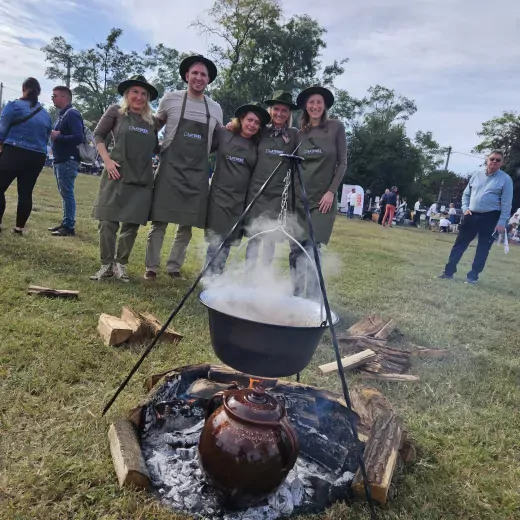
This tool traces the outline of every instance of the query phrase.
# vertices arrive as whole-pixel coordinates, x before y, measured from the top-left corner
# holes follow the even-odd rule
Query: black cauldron
[[[221,287],[206,290],[201,293],[200,302],[208,308],[210,334],[214,352],[222,362],[241,372],[262,377],[286,377],[302,371],[310,362],[324,332],[328,327],[319,303],[302,298],[291,296],[276,297],[262,290],[238,288]],[[334,325],[340,320],[333,312],[332,317]]]

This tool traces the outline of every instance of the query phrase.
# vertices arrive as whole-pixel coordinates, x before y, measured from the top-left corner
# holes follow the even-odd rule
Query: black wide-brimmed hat
[[[311,95],[318,94],[322,95],[327,109],[329,109],[333,106],[334,102],[334,96],[332,92],[328,89],[324,87],[318,86],[312,86],[307,88],[300,93],[297,98],[297,104],[298,108],[303,109],[305,108],[305,104],[307,100]]]
[[[264,101],[267,106],[272,106],[278,104],[282,104],[288,106],[291,110],[295,110],[298,108],[296,104],[294,104],[291,92],[287,91],[279,90],[273,93],[272,98]]]
[[[191,66],[195,63],[203,63],[207,67],[209,79],[209,83],[213,82],[217,76],[217,69],[216,65],[212,61],[205,57],[201,55],[193,55],[186,58],[180,63],[179,70],[182,80],[186,82],[186,74]]]
[[[152,85],[148,83],[145,77],[141,75],[135,75],[130,78],[122,82],[118,86],[118,91],[121,96],[123,96],[127,89],[133,86],[139,86],[147,90],[150,97],[150,101],[154,101],[158,96],[158,92],[156,88]]]
[[[266,125],[271,121],[271,117],[267,111],[257,102],[250,102],[250,103],[242,105],[237,108],[235,112],[235,117],[239,118],[243,115],[247,114],[248,112],[252,112],[256,114],[260,119],[262,127]]]

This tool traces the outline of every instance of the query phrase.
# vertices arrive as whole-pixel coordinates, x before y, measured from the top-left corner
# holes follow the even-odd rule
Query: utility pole
[[[71,74],[71,60],[70,56],[67,56],[67,68],[66,85],[69,89],[70,88]]]
[[[448,171],[448,167],[451,154],[452,150],[452,146],[449,146],[447,152],[447,156],[445,165],[444,170],[446,172]],[[442,190],[444,182],[445,181],[441,181],[441,185],[440,186],[437,201],[438,205],[439,204],[442,196]]]
[[[3,92],[3,83],[0,82],[0,116],[2,112]]]
[[[451,154],[452,150],[452,146],[448,147],[447,156],[445,165],[444,170],[447,171],[448,171],[448,167]]]

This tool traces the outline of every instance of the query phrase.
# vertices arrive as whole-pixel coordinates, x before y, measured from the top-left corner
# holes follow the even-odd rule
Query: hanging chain
[[[291,183],[291,172],[290,168],[288,168],[286,176],[284,180],[284,189],[282,193],[281,206],[280,214],[278,216],[278,223],[280,227],[285,228],[287,224],[287,206],[288,202],[289,190]]]

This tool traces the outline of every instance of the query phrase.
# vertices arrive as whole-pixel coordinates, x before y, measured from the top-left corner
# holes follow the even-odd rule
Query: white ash
[[[273,520],[291,515],[296,509],[314,505],[315,490],[310,480],[317,478],[333,486],[345,487],[355,476],[347,471],[339,479],[314,462],[309,461],[300,456],[284,483],[259,506],[250,508],[244,511],[229,511],[222,508],[213,489],[205,480],[198,458],[198,441],[205,421],[200,421],[194,427],[181,431],[155,431],[144,434],[142,438],[142,450],[152,481],[162,502],[173,509],[191,514],[193,517],[210,520]]]

